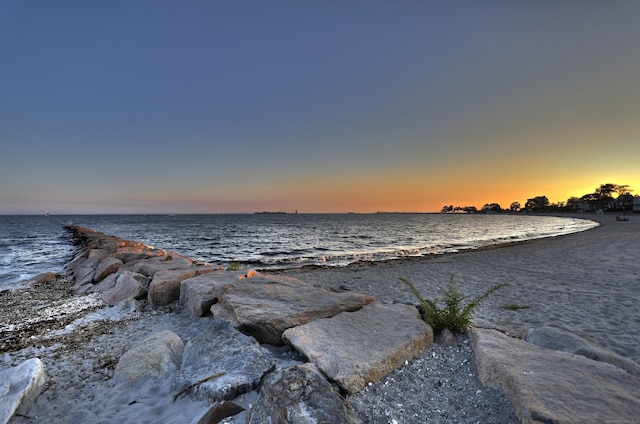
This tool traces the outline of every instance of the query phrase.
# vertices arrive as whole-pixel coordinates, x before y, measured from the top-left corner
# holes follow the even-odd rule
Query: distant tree
[[[454,206],[452,205],[446,206],[446,205],[442,207],[442,212],[445,213],[449,212],[453,212],[454,208]]]
[[[566,209],[573,210],[577,210],[580,202],[580,199],[577,197],[570,197],[566,202]]]
[[[511,203],[510,207],[510,211],[516,212],[521,209],[521,205],[518,201]]]
[[[615,193],[619,196],[623,194],[629,193],[631,191],[628,185],[621,185],[610,183],[602,184],[596,189],[595,193],[599,195],[600,197],[604,199],[613,197],[612,194]]]
[[[595,193],[590,193],[582,196],[579,200],[581,210],[596,210],[601,208],[601,198],[599,194]]]
[[[602,184],[597,188],[596,188],[594,193],[586,194],[582,196],[580,200],[584,203],[588,204],[590,208],[594,210],[601,209],[605,210],[609,209],[613,209],[616,207],[614,195],[615,193],[618,197],[624,194],[629,194],[631,190],[628,185],[622,185],[610,183]]]
[[[487,213],[501,212],[503,210],[502,209],[499,204],[495,203],[490,203],[492,204],[485,204],[481,210],[482,212]]]
[[[549,205],[549,199],[545,196],[538,196],[527,200],[525,204],[525,209],[528,211],[541,211],[546,210]]]

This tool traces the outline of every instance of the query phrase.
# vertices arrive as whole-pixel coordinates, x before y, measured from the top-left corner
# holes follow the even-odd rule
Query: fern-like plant
[[[436,334],[445,329],[455,332],[465,333],[469,328],[471,324],[471,315],[473,311],[480,303],[494,292],[508,284],[505,283],[492,286],[482,294],[463,306],[463,301],[469,297],[453,288],[453,276],[452,274],[448,287],[441,290],[444,296],[444,308],[439,307],[439,299],[431,300],[423,298],[417,290],[414,284],[409,280],[402,278],[399,279],[407,285],[419,302],[418,308],[424,321],[429,324]]]

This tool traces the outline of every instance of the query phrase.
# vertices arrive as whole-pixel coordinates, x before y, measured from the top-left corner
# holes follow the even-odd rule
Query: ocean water
[[[71,236],[63,227],[68,223],[82,226],[127,239],[134,240],[181,254],[203,262],[223,265],[239,260],[245,266],[260,269],[288,268],[308,265],[345,266],[356,261],[378,261],[410,256],[441,254],[491,245],[529,239],[562,235],[592,228],[597,223],[579,219],[524,215],[404,214],[232,214],[228,215],[117,215],[39,216],[0,216],[0,284],[17,282],[47,271],[59,271],[70,258],[74,249]]]

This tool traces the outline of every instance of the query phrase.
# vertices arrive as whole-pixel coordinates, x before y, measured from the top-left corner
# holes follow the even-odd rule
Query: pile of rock
[[[126,240],[77,226],[68,226],[68,228],[80,242],[80,246],[74,258],[65,267],[65,272],[73,279],[76,293],[102,293],[105,303],[112,305],[129,298],[140,299],[147,298],[151,306],[167,305],[179,299],[180,293],[180,282],[184,279],[219,270],[219,267],[212,267],[195,262],[188,258],[177,254],[169,254],[163,249],[158,249],[138,242]]]
[[[249,423],[280,422],[354,423],[358,421],[341,394],[357,392],[370,383],[378,381],[429,347],[433,340],[433,331],[420,318],[415,306],[400,304],[384,304],[369,296],[345,290],[333,291],[287,277],[261,274],[254,271],[227,271],[136,242],[124,240],[80,227],[69,227],[80,243],[80,249],[65,269],[77,293],[97,293],[109,305],[146,301],[152,308],[180,301],[183,311],[211,322],[207,331],[185,342],[176,334],[167,330],[153,334],[121,356],[116,366],[114,378],[133,385],[151,380],[169,384],[176,397],[188,396],[214,405],[200,422],[214,422],[242,411],[242,407],[234,402],[240,395],[259,389],[258,399],[245,414]],[[504,389],[522,422],[592,422],[635,420],[640,410],[640,373],[635,363],[589,344],[574,335],[551,328],[531,329],[522,341],[488,328],[474,327],[471,333],[478,374],[483,384]],[[24,401],[38,394],[46,378],[44,366],[35,358],[0,374],[0,424],[8,421]],[[266,345],[286,345],[303,355],[307,360],[284,366],[267,352]],[[52,275],[43,275],[41,283],[51,279]]]
[[[239,411],[228,403],[239,395],[260,388],[259,401],[248,413],[248,422],[296,422],[302,417],[313,417],[319,422],[358,422],[340,393],[353,393],[382,378],[429,347],[433,340],[433,331],[421,319],[416,308],[411,305],[378,303],[373,297],[348,291],[337,292],[314,286],[293,278],[260,274],[254,271],[231,271],[196,263],[187,258],[135,242],[120,239],[80,227],[68,227],[81,242],[81,249],[65,269],[79,293],[101,293],[106,303],[112,305],[127,299],[147,299],[150,306],[155,307],[178,301],[193,316],[211,319],[211,329],[185,343],[174,333],[167,331],[154,334],[123,355],[116,366],[115,378],[130,380],[171,379],[175,393],[224,406],[225,411]],[[307,358],[307,363],[278,368],[274,359],[260,344],[279,346],[288,344]]]

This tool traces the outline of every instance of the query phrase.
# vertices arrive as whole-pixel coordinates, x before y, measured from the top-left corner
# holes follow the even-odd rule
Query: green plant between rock
[[[532,306],[528,305],[520,304],[514,302],[510,302],[501,306],[502,309],[510,310],[511,311],[515,311],[523,309],[528,309]]]
[[[227,270],[232,271],[239,271],[241,268],[241,261],[239,260],[231,260],[233,261],[229,261],[229,266],[228,264]]]
[[[419,301],[418,309],[424,321],[430,325],[435,333],[438,333],[445,329],[455,332],[466,333],[471,325],[471,315],[474,310],[480,303],[497,290],[509,284],[506,283],[494,285],[482,294],[469,302],[464,306],[462,302],[469,297],[453,288],[453,274],[446,289],[440,289],[444,296],[444,309],[439,306],[440,299],[431,300],[423,298],[417,290],[414,284],[409,280],[402,278],[399,279],[407,285],[413,294]]]

